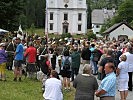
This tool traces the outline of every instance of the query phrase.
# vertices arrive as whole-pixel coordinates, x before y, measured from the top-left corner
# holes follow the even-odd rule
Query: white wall
[[[48,25],[48,33],[53,33],[62,34],[63,30],[63,28],[62,24],[64,21],[64,13],[68,13],[68,20],[67,22],[69,23],[68,32],[72,34],[78,33],[78,34],[82,33],[86,33],[87,31],[87,18],[86,9],[87,11],[86,4],[86,0],[69,0],[68,6],[69,7],[65,9],[64,4],[66,3],[62,2],[65,0],[48,0],[48,23],[46,20],[45,31],[46,31]],[[82,13],[82,21],[78,21],[78,13]],[[53,21],[49,20],[50,16],[50,12],[53,12],[54,13],[53,17],[54,16],[53,18],[55,19],[51,20]],[[53,26],[53,30],[49,30],[49,24],[52,23],[53,23],[54,27]],[[81,24],[82,26],[82,31],[78,31],[78,24]],[[84,8],[85,9],[80,9],[80,8]],[[78,3],[81,2],[83,3]]]
[[[133,37],[133,30],[132,30],[124,24],[122,25],[113,31],[111,32],[109,36],[112,41],[113,37],[117,39],[118,41],[118,36],[121,35],[127,35],[129,39]]]

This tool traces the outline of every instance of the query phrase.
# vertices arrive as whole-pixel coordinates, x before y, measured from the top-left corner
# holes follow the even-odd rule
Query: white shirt
[[[127,52],[122,55],[126,55],[127,56],[127,60],[125,61],[129,64],[129,68],[128,72],[133,72],[133,54],[132,54],[128,52]]]
[[[47,100],[47,99],[50,100],[63,100],[62,87],[62,85],[61,80],[56,79],[58,78],[49,78],[51,79],[47,79],[45,83],[45,91],[43,95],[43,97]]]
[[[118,68],[120,69],[120,73],[118,77],[118,78],[123,79],[128,79],[129,78],[128,73],[128,63],[123,61],[119,63]]]

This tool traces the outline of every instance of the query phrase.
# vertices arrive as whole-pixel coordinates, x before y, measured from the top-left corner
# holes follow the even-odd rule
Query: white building
[[[108,8],[104,8],[102,9],[94,9],[92,12],[92,18],[91,16],[92,20],[92,29],[94,34],[98,34],[99,33],[101,29],[103,24],[108,20],[106,19],[110,19],[115,16],[116,13],[114,12],[116,12],[114,8],[111,10],[106,9]]]
[[[57,34],[67,33],[76,34],[82,34],[87,32],[87,17],[86,10],[87,12],[86,0],[47,0],[47,10],[46,17],[45,32]]]
[[[103,33],[108,39],[113,40],[114,39],[119,40],[123,40],[124,39],[125,40],[133,38],[133,28],[126,23],[124,22],[120,22],[122,23],[115,24],[104,32]]]

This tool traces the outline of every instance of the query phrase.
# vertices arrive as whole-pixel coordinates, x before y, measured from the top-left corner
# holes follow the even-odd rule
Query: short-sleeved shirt
[[[106,96],[115,96],[116,94],[116,75],[113,71],[112,73],[107,74],[105,78],[101,81],[101,85],[100,85],[98,90],[102,90],[102,89],[106,91],[107,92],[103,95],[101,95],[101,97]]]
[[[119,63],[118,68],[120,69],[120,73],[118,77],[121,79],[128,79],[129,78],[128,73],[128,63],[123,61]]]
[[[62,85],[61,80],[59,80],[55,78],[50,78],[46,80],[45,85],[45,91],[43,95],[43,97],[47,100],[63,100],[62,87]]]
[[[25,56],[27,57],[27,62],[30,63],[35,63],[36,62],[36,58],[37,52],[35,47],[30,46],[30,47],[26,49],[26,51],[24,55]]]
[[[92,47],[93,48],[90,48],[91,53],[92,52],[96,49]],[[93,59],[93,55],[92,53],[90,59]]]
[[[20,45],[19,43],[16,49],[15,61],[16,60],[23,60],[23,53],[24,51],[23,46],[20,42]]]
[[[126,61],[129,65],[128,73],[129,72],[133,72],[133,54],[132,54],[128,52],[122,54],[127,56],[127,60]]]

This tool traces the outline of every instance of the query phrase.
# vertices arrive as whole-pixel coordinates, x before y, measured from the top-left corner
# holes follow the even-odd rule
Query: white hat
[[[5,46],[5,43],[0,43],[1,48],[3,46]]]
[[[14,36],[12,40],[16,40],[16,36],[15,38]]]
[[[52,42],[52,45],[56,43],[54,42],[56,41]]]
[[[58,40],[61,41],[62,41],[62,39]]]
[[[69,42],[65,45],[70,45],[70,42]]]
[[[68,40],[68,38],[64,38],[64,40]]]

